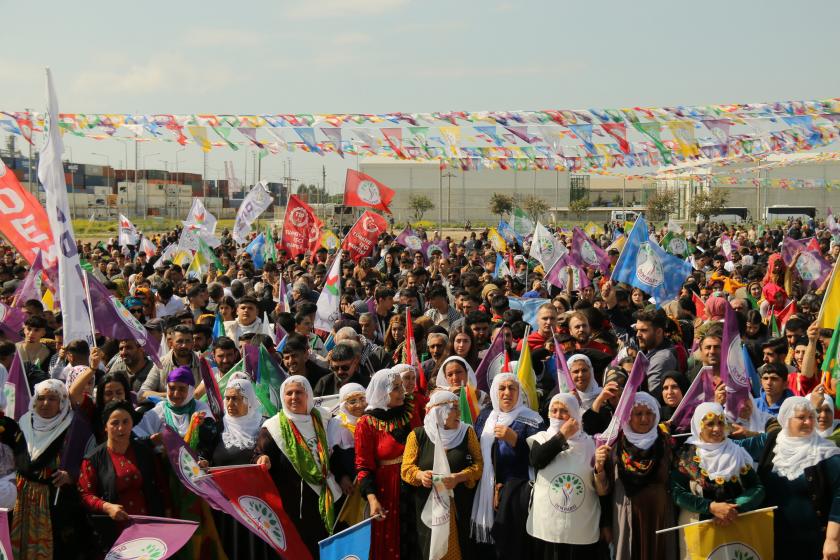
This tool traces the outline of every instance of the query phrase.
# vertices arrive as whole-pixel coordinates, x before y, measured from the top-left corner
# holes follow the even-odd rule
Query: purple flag
[[[575,386],[569,370],[566,358],[559,343],[555,337],[553,337],[555,361],[557,362],[558,373],[557,378],[559,392],[570,392],[575,389]]]
[[[600,269],[602,273],[606,275],[610,273],[610,259],[606,251],[593,242],[585,232],[581,228],[576,226],[573,231],[573,249],[571,253],[580,266],[586,266]]]
[[[821,286],[830,273],[832,268],[830,264],[823,259],[819,252],[807,249],[807,246],[803,243],[790,237],[786,236],[783,241],[781,250],[782,258],[787,266],[791,266],[797,253],[801,254],[796,263],[795,267],[806,288],[815,288]]]
[[[617,406],[609,425],[604,433],[595,435],[596,447],[607,445],[612,446],[617,439],[622,425],[628,421],[633,408],[636,394],[647,373],[649,362],[642,352],[638,352],[635,359],[631,372],[622,392]]]
[[[23,280],[17,288],[14,295],[13,302],[13,306],[17,308],[22,308],[24,303],[30,299],[41,299],[41,294],[37,284],[38,278],[44,270],[41,251],[37,251],[36,256],[29,270]]]
[[[6,410],[13,410],[12,416],[16,422],[28,411],[31,398],[28,382],[23,369],[22,360],[18,351],[16,351],[10,368],[8,374],[4,389],[6,398],[7,406]]]
[[[243,356],[246,373],[256,382],[259,370],[259,346],[255,346],[250,344],[243,345]]]
[[[739,244],[735,240],[731,239],[728,235],[722,233],[721,238],[721,248],[725,257],[726,257],[728,261],[733,261],[732,256],[733,252],[739,248]]]
[[[573,285],[570,291],[580,290],[581,288],[591,286],[591,282],[578,260],[572,257],[571,253],[567,253],[557,261],[547,273],[545,280],[564,291],[569,281],[569,274],[571,271]]]
[[[724,325],[721,353],[720,374],[721,382],[726,386],[726,399],[725,410],[730,421],[737,419],[745,400],[750,398],[749,376],[745,365],[737,319],[734,311],[728,301],[725,306]]]
[[[279,321],[275,321],[274,325],[275,333],[275,338],[278,342],[283,340],[288,334],[286,330],[282,326]]]
[[[208,405],[217,422],[221,422],[223,417],[224,411],[223,403],[218,384],[207,361],[204,357],[199,357],[199,367],[205,390]]]
[[[291,312],[291,306],[288,299],[287,288],[285,281],[281,276],[279,283],[278,295],[279,297],[279,302],[281,305],[281,312]]]
[[[440,248],[442,252],[444,257],[449,257],[450,253],[449,245],[445,239],[441,239],[435,242],[435,244]]]
[[[5,558],[12,559],[13,557],[12,548],[9,530],[9,522],[8,518],[9,512],[5,510],[0,510],[0,558]]]
[[[497,362],[500,358],[504,360],[504,341],[503,330],[499,329],[490,346],[475,371],[477,382],[477,389],[488,393],[490,389],[490,384],[488,380],[488,374],[494,362]]]
[[[106,556],[106,560],[135,560],[141,558],[164,560],[171,557],[186,545],[198,528],[198,522],[178,519],[174,519],[146,516],[130,516],[130,523],[122,532]]]
[[[93,435],[92,429],[89,421],[83,414],[75,413],[67,430],[60,458],[60,468],[68,472],[74,480],[78,478],[83,458]]]
[[[4,304],[0,303],[0,330],[9,341],[16,342],[22,341],[21,331],[27,315],[18,307],[10,307]]]
[[[92,275],[87,275],[90,297],[88,304],[93,306],[92,312],[96,331],[109,338],[118,340],[131,339],[136,341],[145,349],[148,356],[159,366],[159,343],[153,336],[149,335],[145,328],[123,305],[119,300],[111,295],[110,291],[106,288]]]
[[[705,366],[700,371],[691,384],[683,398],[672,415],[670,421],[673,431],[677,431],[684,432],[689,426],[695,409],[703,402],[714,402],[714,386],[712,376],[712,370],[711,366]]]
[[[418,251],[422,250],[423,241],[419,238],[410,226],[408,226],[396,237],[395,242],[403,246],[412,251]]]

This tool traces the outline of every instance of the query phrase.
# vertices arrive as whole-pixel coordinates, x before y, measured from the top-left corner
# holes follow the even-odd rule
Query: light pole
[[[74,164],[71,164],[67,166],[71,176],[71,191],[73,198],[73,203],[71,209],[71,218],[75,220],[76,214],[76,198],[75,185],[74,174],[78,169],[78,165]]]
[[[182,147],[182,148],[177,149],[175,153],[175,173],[178,174],[179,172],[179,153],[185,150],[187,148]]]
[[[107,154],[96,153],[92,152],[91,154],[97,156],[105,158],[106,162],[106,165],[109,170],[110,168],[110,158]],[[109,172],[106,176],[106,180],[108,188],[113,191],[113,186]]]

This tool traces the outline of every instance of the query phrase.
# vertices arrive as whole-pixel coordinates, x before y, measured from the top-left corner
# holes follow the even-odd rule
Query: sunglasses
[[[333,370],[340,371],[349,371],[353,365],[349,364],[345,365],[346,364],[337,364],[339,365],[335,365],[331,366]]]
[[[143,313],[143,309],[141,308],[133,308],[128,311],[133,314],[141,314]]]

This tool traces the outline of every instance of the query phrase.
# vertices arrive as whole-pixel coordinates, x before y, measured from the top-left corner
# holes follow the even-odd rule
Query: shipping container
[[[103,176],[104,174],[103,170],[103,166],[99,165],[91,164],[83,164],[84,173],[89,176]]]

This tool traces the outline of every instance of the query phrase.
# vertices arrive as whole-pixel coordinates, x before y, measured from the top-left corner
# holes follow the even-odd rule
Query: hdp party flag
[[[397,237],[395,240],[396,243],[401,245],[412,251],[418,251],[422,249],[423,241],[413,230],[409,224]]]
[[[232,236],[236,242],[241,244],[246,242],[248,236],[252,230],[251,225],[273,202],[273,198],[263,181],[254,186],[245,198],[239,208],[236,215]]]
[[[648,227],[643,217],[639,217],[619,257],[612,274],[612,281],[626,283],[652,295],[658,307],[664,303],[676,298],[685,280],[692,272],[691,264],[667,253],[649,238]]]
[[[219,312],[217,310],[215,317],[215,319],[212,331],[212,338],[214,342],[219,338],[226,335],[224,326],[224,322]]]
[[[739,418],[742,406],[746,400],[750,398],[749,378],[741,346],[741,341],[736,314],[730,304],[726,301],[721,346],[720,374],[721,382],[726,386],[726,399],[725,408],[729,421],[733,421]]]
[[[9,559],[9,560],[13,559],[12,548],[9,530],[9,523],[8,516],[9,512],[6,510],[0,510],[0,558],[4,560]]]
[[[387,231],[387,223],[381,215],[370,211],[365,211],[344,238],[341,248],[347,252],[350,260],[357,262],[361,259],[370,255],[377,242],[381,235]]]
[[[599,246],[582,230],[576,226],[573,231],[573,249],[572,254],[574,259],[576,259],[580,266],[585,266],[600,269],[602,273],[608,274],[610,267],[610,259],[606,251]]]
[[[322,290],[317,301],[317,309],[314,323],[314,327],[328,332],[333,330],[334,323],[340,316],[341,269],[341,264],[342,250],[336,254],[328,273]]]
[[[368,560],[371,542],[371,524],[374,518],[369,518],[324,540],[319,542],[320,556],[321,560]]]
[[[527,403],[530,408],[535,411],[539,410],[539,404],[536,386],[536,379],[532,364],[530,347],[527,343],[527,336],[530,330],[526,328],[525,334],[523,338],[522,350],[518,361],[517,376],[521,389],[527,397]]]
[[[558,240],[539,222],[537,222],[530,247],[529,256],[540,262],[547,272],[562,256],[568,252],[565,246]]]
[[[733,523],[725,526],[720,526],[710,521],[684,528],[687,551],[691,560],[726,559],[769,560],[774,557],[773,539],[774,529],[774,515],[772,509],[753,512],[741,513]]]
[[[264,265],[264,257],[265,235],[261,232],[246,246],[245,251],[247,253],[251,256],[254,266],[258,269],[262,269]]]
[[[818,252],[807,249],[806,245],[786,235],[782,243],[781,253],[786,265],[790,267],[797,253],[799,257],[796,261],[795,268],[799,275],[806,289],[820,287],[831,272],[831,266]]]
[[[676,256],[685,258],[689,256],[689,248],[688,243],[684,234],[678,233],[673,231],[669,231],[662,240],[662,247],[669,253]]]
[[[106,560],[127,560],[148,559],[163,560],[172,556],[180,550],[190,539],[198,528],[198,522],[185,520],[145,516],[130,516],[129,524],[122,532],[106,556]]]
[[[217,422],[221,422],[223,417],[224,411],[222,397],[216,380],[209,364],[204,356],[199,356],[198,359],[201,376],[205,389],[206,400]]]
[[[519,238],[526,239],[532,235],[535,227],[534,223],[521,208],[514,207],[511,212],[510,226]]]
[[[489,228],[488,233],[488,240],[491,245],[495,251],[500,252],[505,252],[507,249],[507,243],[497,230],[493,228]]]
[[[710,402],[714,401],[714,381],[712,377],[712,370],[711,366],[705,366],[699,372],[692,382],[673,414],[670,421],[674,431],[682,431],[688,428],[695,409],[704,402]]]
[[[608,426],[602,434],[595,435],[596,447],[603,445],[612,446],[617,439],[622,425],[629,420],[635,401],[635,396],[641,384],[644,380],[648,369],[649,362],[642,352],[638,352],[637,354],[630,374],[620,397],[613,416]]]
[[[559,392],[570,392],[575,389],[575,386],[569,370],[567,360],[561,346],[555,337],[553,337],[554,351],[554,357],[558,371],[557,378]]]
[[[246,466],[222,467],[210,469],[209,473],[213,482],[238,512],[246,527],[265,541],[281,556],[289,560],[303,560],[312,558],[296,529],[285,511],[278,491],[266,468],[260,465],[248,465]]]
[[[389,205],[394,196],[395,191],[370,176],[355,170],[347,169],[343,204],[346,206],[366,207],[390,213]]]
[[[585,271],[581,268],[580,261],[573,257],[571,253],[567,253],[556,262],[546,275],[545,280],[551,284],[565,291],[578,291],[583,288],[591,285],[591,281]],[[571,288],[566,288],[569,284],[571,278]]]
[[[284,219],[281,240],[281,248],[286,251],[289,256],[293,258],[304,254],[308,251],[314,252],[320,242],[320,229],[322,224],[311,207],[300,199],[297,195],[291,195],[289,199]]]

